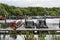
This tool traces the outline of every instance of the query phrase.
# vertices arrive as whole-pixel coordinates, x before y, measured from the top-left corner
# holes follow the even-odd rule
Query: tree
[[[10,6],[6,4],[1,4],[0,2],[0,15],[5,16],[3,15],[12,16],[21,16],[25,15],[34,16],[42,16],[46,15],[55,16],[60,16],[60,8],[56,7],[50,8],[36,7],[29,7],[23,8],[12,6]]]

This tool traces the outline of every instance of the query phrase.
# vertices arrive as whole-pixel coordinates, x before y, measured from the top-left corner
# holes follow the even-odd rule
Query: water
[[[12,37],[9,36],[11,35],[6,35],[4,39],[3,36],[4,35],[2,35],[0,40],[21,40],[25,40],[24,35],[17,35],[17,38],[15,39]],[[46,35],[45,40],[51,40],[52,39],[52,35]],[[38,40],[38,35],[34,35],[34,36],[36,39],[37,40]],[[57,36],[59,36],[58,34]],[[58,37],[57,38],[58,40]]]
[[[11,35],[5,35],[5,37],[4,39],[2,34],[1,36],[1,40],[13,40],[15,39],[12,37],[9,36]],[[17,35],[17,38],[15,40],[24,40],[24,35]]]
[[[55,28],[59,29],[59,21],[60,19],[47,19],[46,22],[49,28]],[[22,40],[26,39],[24,37],[24,35],[17,35],[17,38],[15,39],[12,37],[9,36],[11,35],[7,35],[6,34],[5,39],[4,39],[2,34],[1,36],[1,40]],[[51,40],[51,36],[48,35],[44,38],[47,40]],[[37,39],[38,40],[38,35],[35,35],[35,36]],[[12,21],[14,20],[8,20],[8,22]],[[16,21],[16,20],[15,19],[15,21]],[[1,21],[0,20],[0,22],[1,22]],[[4,21],[3,20],[3,22],[4,22]]]

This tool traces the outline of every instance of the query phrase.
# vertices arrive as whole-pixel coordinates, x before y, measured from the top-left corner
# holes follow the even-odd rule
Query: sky
[[[8,4],[8,5],[20,7],[32,7],[30,6],[35,7],[33,6],[38,7],[60,7],[60,0],[0,0],[0,3]]]

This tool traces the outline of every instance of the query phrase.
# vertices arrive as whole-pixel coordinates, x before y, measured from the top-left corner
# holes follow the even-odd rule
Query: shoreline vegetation
[[[22,16],[26,15],[33,16],[42,16],[46,15],[53,16],[60,16],[60,7],[47,8],[39,7],[23,7],[25,8],[21,7],[9,6],[10,5],[0,3],[0,15],[3,16]]]

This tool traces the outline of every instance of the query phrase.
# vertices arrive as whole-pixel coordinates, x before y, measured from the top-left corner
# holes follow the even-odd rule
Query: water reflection
[[[13,36],[9,35],[5,35],[5,37],[4,39],[2,34],[0,37],[0,40],[25,40],[25,36],[24,38],[25,35],[15,35],[15,38],[13,34]],[[54,38],[55,40],[55,36],[56,36],[57,38],[57,40],[58,40],[58,37],[59,36],[60,39],[60,36],[58,34],[57,37],[56,34],[54,37],[54,35],[46,35],[45,38],[45,40],[52,40],[53,36]],[[34,35],[34,36],[36,39],[37,40],[38,40],[38,35]]]
[[[1,34],[0,39],[1,40],[24,40],[24,35],[5,35],[5,39],[3,34],[2,36]]]
[[[5,35],[5,39],[3,34],[2,36],[1,34],[0,39],[1,40],[25,40],[25,36],[24,38],[25,35]],[[33,36],[37,39],[35,40],[38,40],[38,36],[36,35]]]

